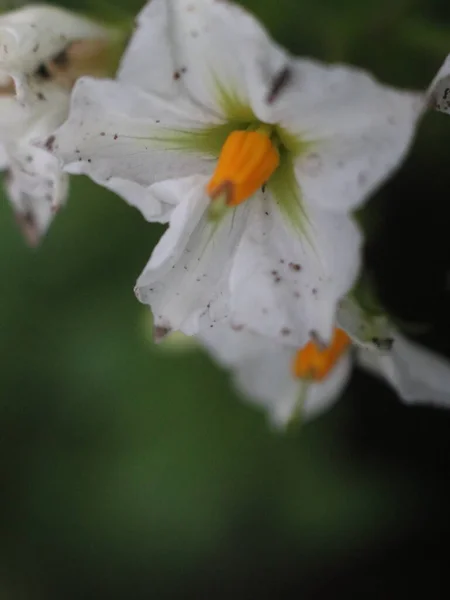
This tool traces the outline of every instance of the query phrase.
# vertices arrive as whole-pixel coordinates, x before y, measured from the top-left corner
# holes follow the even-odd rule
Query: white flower
[[[429,102],[435,109],[444,113],[450,114],[450,55],[448,55],[429,88],[428,92]]]
[[[220,318],[297,346],[306,343],[312,330],[324,341],[331,337],[337,301],[349,290],[358,272],[361,236],[349,213],[360,205],[401,161],[409,145],[423,104],[423,97],[385,87],[360,70],[343,66],[327,66],[311,60],[294,59],[272,42],[256,20],[232,3],[209,0],[152,0],[140,14],[138,28],[125,55],[117,81],[80,80],[73,94],[70,117],[57,133],[53,149],[71,172],[87,172],[94,180],[118,192],[150,220],[171,221],[136,285],[137,298],[151,306],[159,330],[177,329],[191,335],[199,331],[199,319],[206,314],[213,323]]]
[[[353,358],[360,365],[382,378],[394,388],[402,400],[408,403],[427,403],[450,408],[450,363],[433,352],[408,340],[393,327],[385,317],[370,317],[353,301],[345,300],[339,314],[339,320],[330,345],[324,348],[312,340],[300,350],[274,343],[269,339],[241,330],[219,325],[204,331],[199,338],[216,360],[231,371],[236,388],[252,402],[265,408],[274,424],[278,426],[284,426],[297,417],[302,419],[310,419],[328,408],[336,401],[349,380]]]
[[[43,6],[31,6],[5,14],[0,17],[0,142],[2,158],[0,168],[8,170],[5,179],[6,190],[22,230],[30,245],[36,245],[49,226],[54,214],[65,201],[68,193],[68,176],[60,170],[58,160],[45,148],[39,148],[34,144],[37,139],[47,138],[66,118],[69,107],[70,91],[75,81],[81,74],[106,72],[108,62],[112,65],[113,61],[109,55],[115,34],[89,20],[59,8]]]

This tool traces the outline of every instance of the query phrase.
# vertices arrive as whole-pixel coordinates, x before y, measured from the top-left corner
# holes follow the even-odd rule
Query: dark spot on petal
[[[48,68],[45,64],[41,63],[38,67],[35,72],[35,75],[43,79],[47,80],[51,78],[51,74]]]
[[[366,185],[367,181],[367,174],[364,172],[360,172],[357,177],[357,181],[359,186],[363,186]]]
[[[116,133],[113,137],[114,140],[117,140],[118,139],[118,135]]]
[[[292,69],[287,65],[279,71],[272,79],[268,94],[267,95],[266,102],[271,105],[277,98],[283,89],[291,82],[293,74]]]
[[[46,140],[45,144],[45,148],[50,152],[53,150],[53,146],[56,138],[54,137],[56,136],[52,135]]]
[[[372,342],[378,349],[382,350],[389,351],[392,349],[394,342],[393,338],[382,338],[374,337],[373,339],[372,337]]]
[[[242,331],[244,329],[244,325],[240,324],[232,324],[231,327],[233,331],[238,332]]]
[[[104,136],[107,134],[105,132],[101,132],[100,135],[100,136]]]
[[[37,98],[42,101],[46,100],[46,98],[42,92],[38,92],[37,94]]]
[[[68,54],[67,49],[63,49],[60,53],[53,57],[52,62],[56,65],[63,68],[68,66],[69,62],[69,58]]]
[[[291,330],[285,327],[283,328],[282,328],[280,333],[281,333],[282,336],[289,336],[291,334]]]
[[[318,291],[317,288],[313,288],[312,290],[312,294],[315,295],[317,295]]]
[[[290,262],[288,266],[292,271],[299,272],[301,269],[301,265],[297,263]]]

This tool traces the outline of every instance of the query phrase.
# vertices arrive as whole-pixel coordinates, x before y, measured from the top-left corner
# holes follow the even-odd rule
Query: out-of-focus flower
[[[197,334],[201,317],[212,323],[223,320],[298,346],[307,342],[312,331],[325,342],[332,336],[337,301],[349,290],[359,270],[361,237],[350,215],[392,171],[405,155],[423,105],[423,96],[387,88],[363,71],[345,66],[330,66],[306,59],[294,59],[272,42],[258,22],[233,3],[208,0],[153,0],[142,10],[136,32],[125,55],[117,81],[80,80],[74,91],[69,119],[56,134],[52,149],[70,171],[88,173],[94,180],[118,192],[150,220],[170,221],[170,226],[158,244],[137,283],[136,294],[141,301],[151,306],[158,331],[180,330],[188,334]]]
[[[402,400],[408,403],[427,403],[439,406],[450,407],[450,363],[433,352],[407,339],[383,316],[370,316],[353,300],[345,299],[338,314],[338,322],[331,343],[324,348],[317,342],[311,341],[299,350],[277,344],[260,336],[221,325],[205,331],[199,338],[220,364],[230,369],[237,389],[249,400],[265,408],[274,424],[284,426],[296,417],[308,419],[321,413],[333,404],[338,398],[348,381],[353,360],[372,373],[381,377],[395,389]]]
[[[5,181],[7,191],[18,221],[29,244],[35,246],[50,225],[53,215],[66,200],[68,189],[68,176],[60,170],[57,159],[44,148],[37,148],[33,143],[38,139],[47,138],[64,120],[68,113],[70,93],[77,78],[84,74],[108,74],[114,72],[114,62],[117,58],[117,52],[113,50],[119,39],[117,32],[99,25],[88,19],[59,8],[47,6],[31,6],[0,15],[0,126],[1,168],[7,170]]]

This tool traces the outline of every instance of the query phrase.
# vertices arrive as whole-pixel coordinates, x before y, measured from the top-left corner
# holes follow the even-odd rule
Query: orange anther
[[[261,131],[246,131],[236,130],[229,135],[222,148],[214,174],[207,186],[207,192],[212,200],[224,196],[226,206],[235,206],[241,203],[251,196],[266,183],[277,168],[280,161],[279,152],[266,133]]]
[[[328,347],[322,349],[313,341],[308,342],[305,346],[296,353],[292,363],[292,373],[296,378],[309,379],[315,381],[321,381],[326,378],[351,343],[349,336],[341,329],[335,328],[332,341]]]

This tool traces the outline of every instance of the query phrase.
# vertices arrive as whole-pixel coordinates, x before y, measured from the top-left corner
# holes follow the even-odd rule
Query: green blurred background
[[[70,203],[59,215],[39,250],[33,251],[24,246],[6,199],[0,201],[0,600],[88,598],[254,598],[297,597],[309,600],[340,597],[403,598],[423,588],[430,598],[441,597],[437,588],[449,554],[440,542],[449,535],[450,415],[440,410],[404,407],[382,383],[358,372],[344,397],[329,413],[301,429],[284,435],[271,430],[262,414],[238,400],[227,379],[198,349],[184,352],[152,346],[150,313],[134,299],[133,286],[163,228],[147,223],[120,199],[80,177],[72,179]],[[446,206],[450,188],[450,118],[435,114],[425,118],[414,151],[395,178],[372,201],[363,217],[370,234],[366,257],[385,303],[401,319],[427,324],[421,340],[450,356],[449,286],[450,240]],[[450,49],[450,3],[445,0],[253,0],[247,3],[270,29],[274,36],[292,51],[331,61],[345,61],[364,66],[394,85],[425,88]],[[65,4],[114,20],[134,14],[142,4],[136,0],[105,2],[87,1]]]

